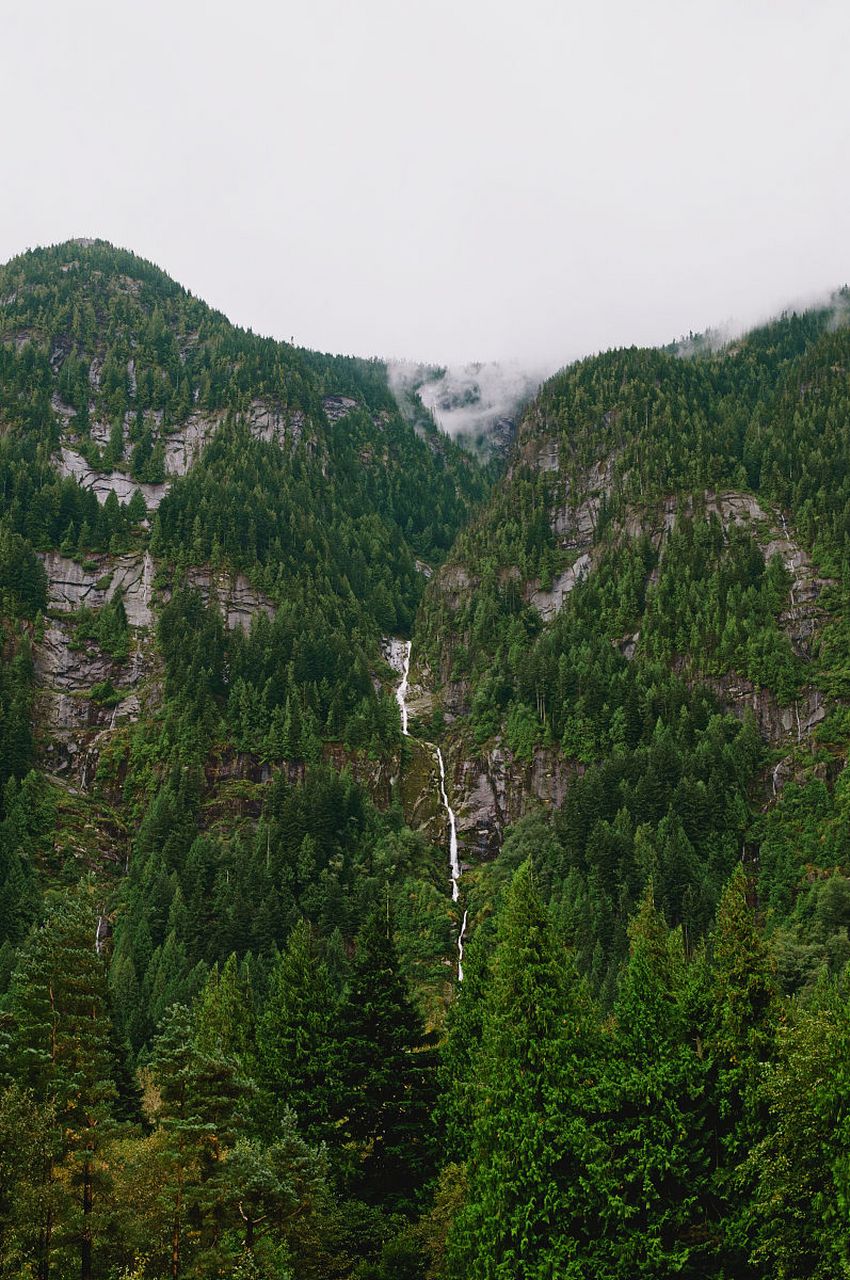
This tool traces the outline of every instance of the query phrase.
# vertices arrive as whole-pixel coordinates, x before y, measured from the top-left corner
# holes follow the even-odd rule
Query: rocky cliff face
[[[150,513],[156,510],[169,490],[174,478],[185,475],[197,461],[224,421],[224,414],[193,413],[176,429],[168,430],[164,427],[161,412],[149,411],[154,443],[163,444],[166,479],[160,483],[145,483],[134,478],[129,471],[131,413],[125,415],[123,457],[118,465],[108,468],[93,467],[79,451],[81,441],[72,428],[73,410],[54,394],[53,408],[63,429],[63,444],[54,462],[60,475],[74,477],[81,486],[94,492],[101,505],[113,492],[121,503],[127,503],[137,491],[141,494]],[[299,410],[288,411],[272,401],[253,400],[244,416],[244,420],[255,439],[282,444],[301,441],[306,425],[305,415]],[[356,401],[344,396],[330,396],[323,403],[329,420],[336,421],[356,407]],[[102,449],[110,443],[111,427],[107,422],[95,421],[90,428],[91,439]]]
[[[73,477],[82,487],[92,491],[101,504],[105,503],[110,493],[114,493],[121,503],[128,503],[137,491],[141,494],[149,511],[155,511],[170,487],[167,483],[149,484],[134,480],[128,472],[122,470],[100,471],[93,468],[80,453],[64,445],[55,461],[60,475]]]
[[[148,552],[118,556],[99,556],[82,563],[54,551],[43,556],[48,582],[48,617],[42,638],[34,646],[43,757],[51,773],[66,776],[84,789],[92,784],[99,756],[111,735],[121,726],[137,721],[142,713],[154,711],[160,696],[160,674],[153,633],[158,608],[169,598],[170,588],[156,586],[156,565]],[[244,576],[198,568],[189,571],[186,578],[208,600],[215,599],[228,628],[249,629],[253,618],[260,612],[273,616],[274,603],[251,585]],[[120,595],[131,632],[130,653],[122,662],[105,653],[94,640],[77,641],[75,615],[81,607],[96,611]]]
[[[48,603],[51,610],[69,614],[83,606],[96,609],[111,601],[119,592],[122,596],[128,621],[132,627],[143,628],[151,627],[153,620],[152,606],[155,565],[149,553],[123,555],[118,557],[98,556],[81,563],[52,550],[43,557],[48,580]]]
[[[474,860],[495,856],[501,846],[505,829],[526,813],[538,807],[558,808],[563,804],[571,779],[585,771],[583,766],[567,759],[556,749],[537,748],[530,763],[519,761],[505,745],[497,743],[482,751],[465,750],[459,741],[449,756],[454,801],[457,807],[458,832],[461,855]]]
[[[271,599],[252,586],[244,575],[225,571],[215,571],[207,567],[188,569],[187,581],[200,592],[206,604],[212,599],[217,603],[226,626],[232,631],[237,626],[249,631],[254,617],[261,613],[273,618],[276,609]],[[169,596],[166,590],[163,597]]]

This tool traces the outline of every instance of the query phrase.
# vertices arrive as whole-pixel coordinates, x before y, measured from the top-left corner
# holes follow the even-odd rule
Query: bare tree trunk
[[[53,1217],[52,1204],[48,1201],[44,1218],[39,1234],[37,1273],[37,1280],[49,1280],[51,1242],[52,1244]],[[52,1162],[48,1162],[43,1181],[44,1187],[49,1188],[52,1180]]]
[[[182,1198],[182,1174],[178,1182],[172,1231],[171,1250],[171,1274],[172,1280],[178,1280],[180,1267],[181,1220]]]
[[[83,1167],[83,1198],[82,1202],[83,1224],[81,1246],[81,1280],[91,1280],[92,1272],[92,1237],[91,1218],[93,1199],[92,1171],[90,1162],[86,1160]]]

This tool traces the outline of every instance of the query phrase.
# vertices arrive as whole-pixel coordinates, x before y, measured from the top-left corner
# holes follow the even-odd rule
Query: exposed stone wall
[[[117,470],[103,472],[93,469],[82,455],[69,447],[63,445],[56,463],[60,476],[73,476],[83,488],[93,491],[101,504],[105,503],[110,492],[114,492],[121,503],[127,504],[137,491],[141,493],[148,511],[153,511],[157,509],[169,488],[169,484],[144,484],[133,479],[128,472]]]
[[[212,570],[205,567],[188,570],[187,576],[190,584],[198,589],[207,603],[211,597],[216,598],[227,628],[231,630],[238,626],[249,631],[253,618],[259,613],[265,613],[269,618],[274,616],[275,606],[271,599],[253,587],[244,575]]]
[[[571,780],[584,771],[582,766],[566,759],[554,748],[537,748],[530,764],[517,760],[506,746],[498,743],[481,752],[466,753],[462,739],[449,754],[452,802],[457,812],[458,832],[461,855],[475,858],[495,856],[500,847],[505,828],[531,809],[540,805],[558,809],[564,802]]]
[[[126,413],[123,432],[124,447],[120,465],[109,470],[94,469],[78,450],[79,437],[73,434],[74,410],[55,393],[51,401],[65,439],[55,462],[60,475],[73,477],[84,487],[94,492],[102,505],[112,491],[122,503],[128,502],[136,491],[141,493],[149,512],[155,511],[169,490],[173,478],[185,475],[197,461],[222,424],[224,414],[195,411],[175,430],[163,430],[161,411],[149,411],[146,417],[154,432],[154,441],[162,441],[165,453],[165,469],[168,479],[161,483],[151,484],[138,481],[129,474],[131,413]],[[251,434],[257,439],[282,445],[289,441],[297,442],[304,436],[306,417],[302,411],[286,409],[272,402],[257,399],[252,401],[245,416],[245,421]],[[325,398],[326,413],[333,422],[350,411],[357,403],[347,397],[334,396]],[[111,424],[95,420],[90,429],[91,439],[101,448],[106,447],[111,437]],[[98,377],[96,362],[92,362],[92,376]]]
[[[118,592],[122,593],[128,620],[131,627],[149,627],[153,624],[152,601],[155,566],[149,553],[123,555],[118,557],[97,556],[86,562],[96,566],[91,570],[56,551],[51,551],[42,557],[48,579],[48,603],[51,610],[73,612],[81,607],[98,608],[111,601]]]
[[[86,566],[55,551],[42,556],[48,578],[48,617],[42,641],[35,645],[34,655],[39,704],[38,722],[44,728],[43,755],[51,772],[68,777],[84,788],[92,784],[100,753],[114,730],[138,719],[144,706],[150,712],[161,696],[159,666],[155,651],[153,631],[158,604],[168,598],[168,591],[154,593],[155,565],[149,553],[93,557]],[[212,595],[218,602],[228,629],[240,626],[247,630],[258,611],[272,617],[275,605],[243,577],[199,568],[189,571],[189,580],[209,600]],[[117,662],[90,640],[77,647],[74,641],[75,624],[69,617],[83,607],[98,610],[121,593],[131,632],[130,654],[126,662]],[[91,698],[92,688],[109,680],[118,697],[102,701]]]

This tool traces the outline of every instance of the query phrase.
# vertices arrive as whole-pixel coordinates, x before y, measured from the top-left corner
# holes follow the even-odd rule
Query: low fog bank
[[[765,313],[754,321],[743,323],[731,318],[720,324],[711,326],[700,332],[692,332],[681,337],[666,348],[684,357],[722,351],[755,330],[764,327],[786,315],[825,310],[829,312],[828,326],[833,330],[850,324],[850,287],[845,286],[827,293],[821,291],[801,296],[783,306]]]
[[[556,370],[556,365],[539,365],[533,369],[517,361],[475,363],[439,367],[404,361],[392,361],[389,366],[390,383],[399,399],[417,393],[422,404],[442,429],[455,438],[461,437],[475,442],[511,427],[544,380]]]
[[[415,416],[419,403],[445,433],[488,454],[508,446],[523,411],[545,380],[574,361],[569,359],[556,362],[509,360],[440,365],[395,359],[386,362],[390,384],[406,416]],[[732,318],[665,344],[662,349],[685,358],[723,351],[754,331],[786,315],[824,309],[829,312],[828,327],[835,328],[850,324],[850,289],[847,285],[837,290],[800,296],[782,307],[775,308],[749,323]],[[579,360],[600,352],[585,351]]]

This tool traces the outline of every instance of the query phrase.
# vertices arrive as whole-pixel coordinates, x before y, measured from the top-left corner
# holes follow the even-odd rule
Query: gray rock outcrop
[[[253,618],[260,612],[271,618],[275,615],[275,606],[272,600],[254,587],[244,575],[213,571],[208,568],[189,569],[187,576],[190,583],[199,590],[207,603],[212,597],[217,601],[226,625],[231,630],[238,626],[249,631]]]
[[[121,503],[128,503],[136,491],[140,492],[149,511],[157,510],[169,487],[168,483],[147,484],[136,481],[126,472],[119,470],[104,472],[93,469],[82,455],[67,446],[62,446],[56,465],[61,476],[73,476],[81,486],[93,492],[102,505],[112,491]]]
[[[118,592],[123,593],[124,604],[129,624],[134,627],[151,627],[153,620],[151,607],[155,566],[149,553],[116,557],[100,556],[87,563],[95,564],[94,570],[85,568],[77,562],[54,550],[42,556],[48,579],[48,600],[50,608],[64,612],[73,612],[81,607],[98,608],[111,601]]]

